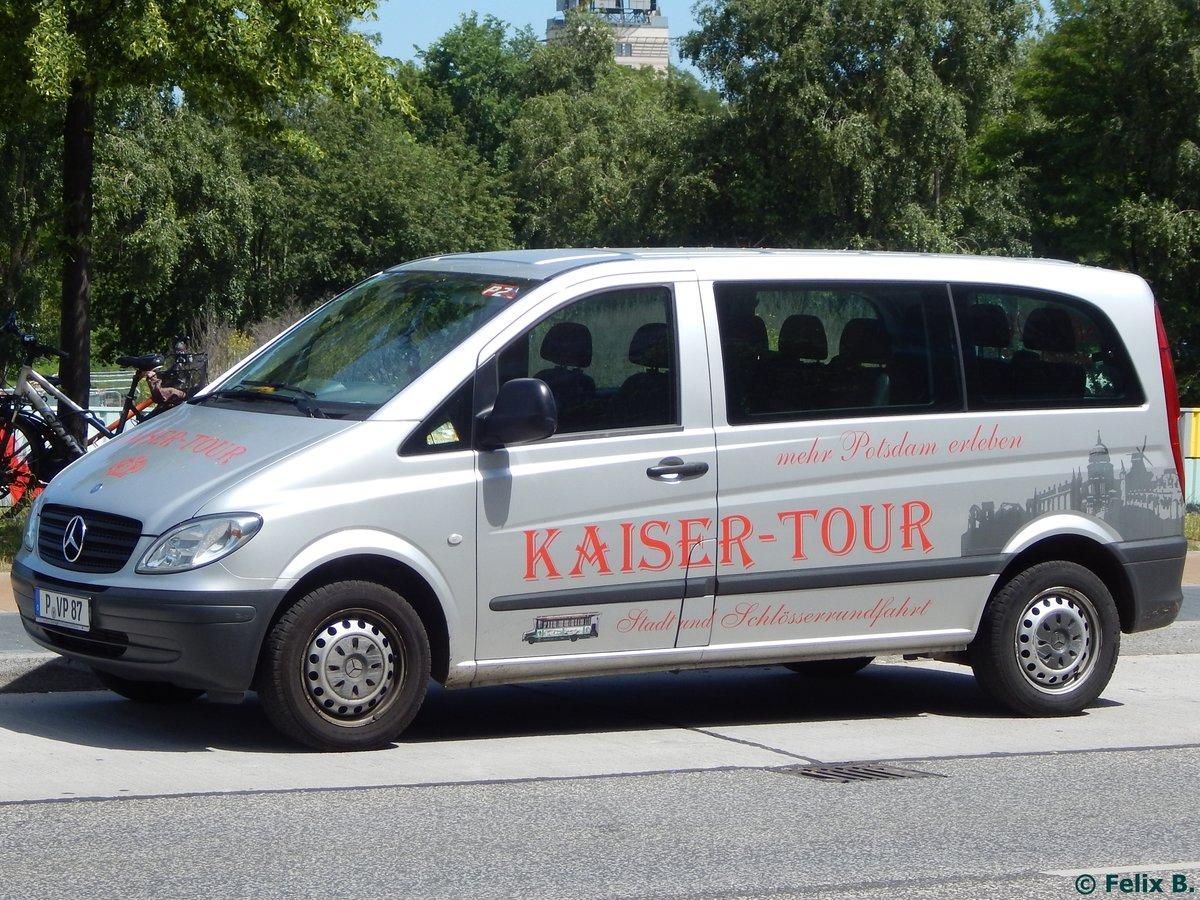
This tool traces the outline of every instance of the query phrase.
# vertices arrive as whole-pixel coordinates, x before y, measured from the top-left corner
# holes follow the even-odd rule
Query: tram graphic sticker
[[[1150,463],[1144,447],[1131,450],[1128,461],[1121,459],[1119,469],[1114,464],[1108,448],[1098,434],[1096,444],[1089,453],[1086,469],[1077,468],[1068,478],[1035,491],[1024,503],[985,501],[973,505],[968,512],[967,530],[962,534],[962,555],[967,556],[1002,552],[1009,539],[1025,524],[1044,514],[1067,510],[1083,512],[1107,522],[1126,540],[1147,539],[1179,535],[1182,527],[1183,501],[1178,474],[1174,468],[1155,469]]]
[[[533,629],[523,634],[523,640],[531,644],[549,641],[574,641],[584,638],[596,638],[599,634],[598,628],[599,612],[588,612],[590,613],[537,616],[535,620]]]

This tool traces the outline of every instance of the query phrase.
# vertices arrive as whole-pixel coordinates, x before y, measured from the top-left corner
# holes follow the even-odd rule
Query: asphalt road
[[[103,692],[4,695],[0,703],[0,897],[354,897],[885,898],[1076,898],[1078,878],[1182,878],[1185,887],[1200,886],[1200,797],[1194,777],[1200,763],[1200,654],[1125,658],[1103,700],[1078,717],[1036,720],[1011,718],[985,703],[968,672],[933,663],[875,665],[850,680],[807,679],[774,667],[616,678],[435,693],[403,741],[385,752],[345,755],[300,752],[270,731],[255,704],[140,707]],[[807,777],[813,766],[902,776],[843,783]]]
[[[19,678],[0,701],[0,898],[320,897],[401,898],[956,898],[1066,898],[1095,895],[1193,894],[1200,877],[1200,591],[1188,587],[1182,621],[1164,630],[1126,637],[1116,675],[1101,699],[1081,715],[1058,719],[1016,719],[988,704],[967,670],[936,663],[885,660],[848,680],[811,679],[774,667],[618,677],[451,692],[436,688],[402,742],[377,753],[338,755],[300,751],[269,729],[253,697],[241,705],[140,706],[101,691],[24,692]],[[872,779],[843,782],[812,779],[813,768]]]

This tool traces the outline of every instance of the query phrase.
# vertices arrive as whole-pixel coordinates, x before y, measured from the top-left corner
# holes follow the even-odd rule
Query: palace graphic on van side
[[[1155,471],[1141,447],[1130,451],[1128,468],[1122,459],[1119,470],[1115,468],[1108,448],[1097,434],[1097,444],[1090,450],[1086,470],[1076,469],[1069,479],[1036,491],[1023,503],[986,501],[973,505],[969,511],[967,531],[962,535],[962,555],[967,556],[1001,552],[1007,542],[1024,524],[1044,514],[1065,510],[1081,511],[1105,521],[1125,539],[1146,539],[1176,535],[1180,531],[1184,509],[1178,473],[1172,468]]]

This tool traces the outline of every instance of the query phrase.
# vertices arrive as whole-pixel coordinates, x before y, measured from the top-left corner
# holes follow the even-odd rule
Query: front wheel
[[[409,603],[394,591],[374,582],[345,581],[315,589],[286,611],[267,637],[261,662],[259,697],[268,718],[283,734],[314,749],[336,751],[377,749],[393,742],[410,723],[424,699],[430,672],[430,647],[424,625]]]
[[[1110,591],[1094,573],[1078,564],[1062,561],[1037,564],[1013,577],[995,594],[984,611],[978,634],[968,650],[969,661],[982,688],[996,701],[1017,713],[1033,716],[1075,714],[1096,699],[1106,687],[1115,667],[1120,641],[1119,617]]]

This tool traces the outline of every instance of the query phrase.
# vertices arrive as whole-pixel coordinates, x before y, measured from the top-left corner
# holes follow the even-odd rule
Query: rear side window
[[[1122,341],[1108,318],[1099,309],[1076,299],[1050,293],[981,286],[955,286],[953,290],[963,350],[968,403],[972,409],[992,409],[1110,405],[1139,405],[1145,397]]]
[[[948,291],[945,285],[806,283],[727,283],[714,285],[718,316],[727,403],[727,419],[731,424],[962,409],[962,401]]]

